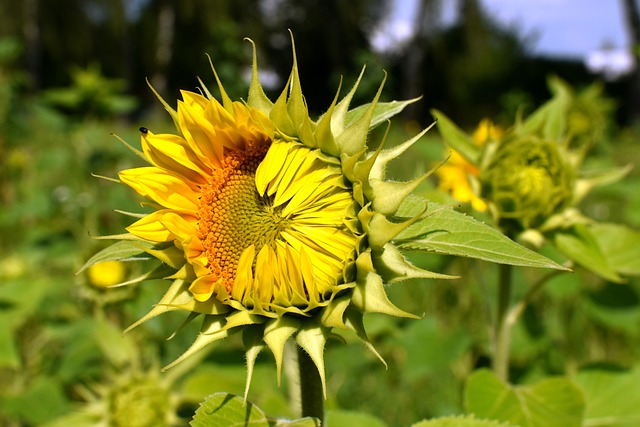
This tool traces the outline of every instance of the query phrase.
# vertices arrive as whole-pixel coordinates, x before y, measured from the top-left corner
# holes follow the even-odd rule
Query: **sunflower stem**
[[[500,264],[499,269],[498,296],[496,317],[494,333],[495,341],[493,364],[494,371],[498,377],[505,381],[509,380],[508,379],[510,344],[510,333],[511,329],[506,322],[511,299],[512,287],[512,266],[507,264]]]
[[[299,376],[301,412],[302,417],[314,417],[318,419],[322,422],[324,419],[324,398],[321,377],[315,364],[306,351],[299,347],[297,349]]]

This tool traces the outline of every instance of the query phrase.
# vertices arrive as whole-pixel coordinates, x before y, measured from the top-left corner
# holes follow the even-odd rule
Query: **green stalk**
[[[307,353],[299,345],[297,348],[297,354],[299,374],[299,383],[301,410],[302,417],[313,417],[318,419],[323,423],[324,417],[324,397],[321,378],[315,364]]]
[[[493,369],[497,376],[506,382],[508,379],[509,360],[510,344],[510,328],[504,330],[507,324],[506,320],[511,300],[512,286],[512,265],[502,264],[499,267],[498,300],[495,325],[494,334],[495,341],[493,363]]]
[[[510,310],[508,310],[508,300],[510,297],[505,289],[503,296],[501,287],[509,285],[509,289],[508,293],[510,294],[511,275],[507,272],[502,272],[500,280],[499,308],[498,312],[500,316],[496,326],[496,341],[493,368],[497,376],[507,382],[508,374],[510,354],[511,333],[515,324],[521,316],[527,306],[533,298],[543,287],[549,280],[559,274],[563,273],[563,271],[557,270],[546,275],[533,284],[523,298]]]

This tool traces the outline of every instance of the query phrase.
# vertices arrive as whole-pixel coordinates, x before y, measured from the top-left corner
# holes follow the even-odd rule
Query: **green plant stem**
[[[301,413],[302,417],[314,417],[318,419],[322,422],[324,419],[324,397],[321,378],[315,364],[307,353],[301,347],[297,347],[297,353],[299,373],[300,400],[301,406]]]
[[[508,376],[511,336],[511,334],[514,326],[530,302],[538,291],[552,278],[565,271],[557,270],[546,275],[533,284],[522,299],[507,312],[508,306],[504,308],[504,314],[499,325],[499,329],[496,330],[496,346],[493,369],[499,377],[507,382]]]
[[[495,344],[494,348],[493,367],[494,371],[498,377],[506,381],[508,380],[509,359],[510,333],[506,334],[504,332],[505,322],[510,305],[512,289],[512,265],[502,264],[499,267],[498,299],[494,333]]]

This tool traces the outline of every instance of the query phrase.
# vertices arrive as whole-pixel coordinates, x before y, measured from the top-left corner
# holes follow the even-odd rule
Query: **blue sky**
[[[486,11],[501,24],[517,27],[521,34],[532,37],[531,48],[534,53],[552,56],[561,56],[585,59],[589,53],[602,47],[606,44],[618,49],[626,49],[629,43],[624,23],[620,0],[481,0]],[[400,40],[410,32],[412,18],[418,0],[395,0],[396,6],[387,33],[395,34]],[[457,0],[445,0],[445,19],[452,19]]]
[[[482,0],[487,11],[497,20],[508,25],[515,25],[525,34],[536,34],[535,41],[532,45],[534,52],[546,55],[579,57],[583,58],[591,52],[601,48],[606,44],[618,49],[628,49],[628,40],[620,0]]]

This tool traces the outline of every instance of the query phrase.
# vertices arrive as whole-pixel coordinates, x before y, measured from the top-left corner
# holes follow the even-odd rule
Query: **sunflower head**
[[[338,102],[338,94],[323,116],[313,120],[309,117],[298,74],[295,53],[290,79],[275,103],[267,98],[259,82],[254,46],[253,72],[247,102],[231,101],[216,75],[221,101],[213,97],[203,84],[202,94],[184,91],[176,109],[160,98],[176,125],[177,134],[157,134],[146,128],[141,129],[142,152],[138,152],[150,165],[119,172],[120,180],[153,203],[155,209],[130,225],[122,239],[133,239],[138,247],[162,261],[163,276],[173,281],[165,297],[138,323],[170,310],[183,310],[203,318],[202,331],[194,343],[175,364],[215,341],[241,330],[246,348],[249,380],[258,353],[265,345],[273,352],[279,375],[285,342],[292,338],[311,356],[324,382],[323,348],[333,328],[351,329],[372,349],[361,321],[365,312],[381,312],[397,316],[416,317],[395,307],[386,296],[383,284],[413,277],[444,277],[415,267],[405,260],[391,240],[418,219],[392,220],[403,201],[427,176],[408,182],[385,181],[385,166],[419,139],[424,132],[396,147],[368,152],[367,135],[371,128],[399,111],[411,101],[390,104],[390,109],[377,102],[383,85],[369,105],[350,110],[350,102],[359,83]]]

